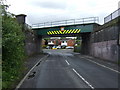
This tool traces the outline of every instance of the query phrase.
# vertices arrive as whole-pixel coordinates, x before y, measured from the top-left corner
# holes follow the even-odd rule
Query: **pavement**
[[[118,77],[120,73],[116,68],[117,68],[116,65],[110,64],[108,66],[102,62],[102,63],[97,60],[95,62],[95,58],[94,58],[87,56],[82,55],[78,53],[75,53],[71,50],[44,50],[44,52],[50,54],[46,58],[37,63],[34,67],[26,76],[22,82],[19,86],[18,88],[22,89],[23,88],[88,88],[92,89],[97,88],[118,88],[119,84]]]

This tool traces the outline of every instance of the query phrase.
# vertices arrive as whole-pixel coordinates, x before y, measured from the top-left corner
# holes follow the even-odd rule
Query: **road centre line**
[[[65,60],[68,65],[70,65],[68,61],[66,60]]]
[[[71,69],[84,81],[90,88],[94,89],[94,87],[87,81],[74,69]]]
[[[82,57],[83,58],[87,60],[96,64],[100,66],[108,69],[113,71],[117,73],[120,73],[119,71],[115,70],[104,65],[98,63],[92,60]]]

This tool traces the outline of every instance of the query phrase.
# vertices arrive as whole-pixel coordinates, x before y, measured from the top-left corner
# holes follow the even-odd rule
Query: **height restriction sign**
[[[64,31],[64,27],[61,27],[61,31]]]

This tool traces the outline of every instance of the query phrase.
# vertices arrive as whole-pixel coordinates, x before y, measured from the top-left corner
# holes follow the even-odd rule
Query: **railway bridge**
[[[16,17],[19,23],[23,25],[23,30],[25,33],[26,38],[25,43],[26,52],[29,56],[30,55],[34,53],[37,53],[42,51],[42,38],[47,37],[74,37],[72,36],[82,37],[82,43],[81,50],[81,54],[89,55],[114,62],[118,62],[119,61],[120,43],[120,30],[119,32],[120,26],[120,17],[119,13],[118,16],[114,16],[115,13],[120,11],[120,8],[113,13],[106,17],[105,18],[105,23],[102,25],[98,24],[99,22],[99,18],[97,17],[93,17],[77,19],[65,20],[62,21],[48,22],[43,23],[35,24],[32,25],[32,28],[26,28],[25,19],[26,15],[17,15]]]

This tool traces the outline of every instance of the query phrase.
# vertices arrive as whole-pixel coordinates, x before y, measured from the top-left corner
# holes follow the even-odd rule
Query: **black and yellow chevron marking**
[[[80,33],[81,29],[69,29],[71,30],[67,30],[61,31],[62,30],[56,31],[48,31],[47,34],[50,35],[65,34],[75,34]]]

